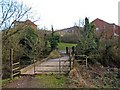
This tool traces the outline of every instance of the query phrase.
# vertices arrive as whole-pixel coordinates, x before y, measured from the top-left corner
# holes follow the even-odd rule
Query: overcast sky
[[[54,29],[60,29],[74,26],[74,23],[78,23],[79,21],[79,19],[84,19],[85,17],[89,17],[90,21],[95,20],[93,19],[99,18],[106,21],[110,23],[113,23],[118,24],[118,4],[119,0],[23,0],[24,4],[25,4],[32,7],[32,11],[35,16],[36,17],[40,17],[39,21],[35,23],[41,28],[44,27],[44,26],[49,29],[50,29],[52,24],[54,27]],[[17,0],[20,1],[22,0]]]

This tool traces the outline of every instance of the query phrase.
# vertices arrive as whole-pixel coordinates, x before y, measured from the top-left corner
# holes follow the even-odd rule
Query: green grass
[[[65,50],[67,46],[68,47],[70,47],[78,45],[77,44],[65,43],[58,43],[58,49],[61,50]]]
[[[3,85],[8,84],[9,83],[11,79],[9,78],[7,79],[0,80],[0,84]]]
[[[41,85],[44,86],[48,88],[67,88],[67,81],[68,81],[66,76],[62,75],[60,76],[52,74],[54,75],[46,75],[42,74],[44,75],[38,75],[36,76],[37,80],[41,83],[39,84],[43,84]]]
[[[16,80],[20,77],[16,76],[18,77],[13,78],[13,80],[9,79],[11,78],[5,79],[0,80],[0,84],[3,86],[11,82],[12,81]]]

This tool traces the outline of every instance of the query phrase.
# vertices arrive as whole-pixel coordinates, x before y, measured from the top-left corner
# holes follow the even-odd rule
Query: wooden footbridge
[[[14,63],[13,60],[13,51],[11,48],[10,52],[10,56],[11,68],[11,78],[13,79],[14,76],[19,75],[29,75],[44,74],[65,74],[69,73],[72,68],[73,68],[75,61],[84,63],[86,66],[87,68],[87,56],[83,55],[77,55],[77,57],[85,57],[85,60],[76,60],[74,59],[74,55],[71,54],[71,53],[68,55],[67,55],[64,53],[62,57],[57,58],[53,59],[48,59],[46,58],[40,61],[36,61],[34,60],[35,62],[27,67],[26,67],[22,69],[20,69],[20,62],[18,62]]]

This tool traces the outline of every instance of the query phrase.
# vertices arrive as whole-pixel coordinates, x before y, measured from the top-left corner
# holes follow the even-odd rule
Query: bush
[[[11,71],[10,70],[10,66],[8,65],[2,65],[2,77],[3,79],[8,78],[10,78],[11,74],[10,76]]]
[[[45,43],[43,38],[38,35],[36,30],[35,30],[30,27],[27,26],[23,28],[12,28],[9,32],[7,36],[8,36],[10,37],[6,37],[8,38],[2,40],[3,44],[2,51],[3,57],[2,55],[3,69],[3,75],[7,75],[8,74],[9,76],[9,72],[7,72],[6,66],[3,65],[8,65],[6,64],[11,61],[9,61],[10,57],[10,49],[13,48],[13,60],[14,62],[18,62],[20,59],[21,66],[25,65],[25,66],[33,63],[33,59],[35,55],[36,59],[40,59],[40,57],[44,56],[43,53],[45,49]],[[7,31],[3,31],[3,36],[6,36],[5,32]],[[13,33],[16,32],[16,31],[18,30],[18,32],[17,33]],[[12,34],[11,36],[8,35]],[[9,67],[8,69],[10,69]]]
[[[76,50],[76,54],[83,54],[91,57],[91,56],[94,58],[90,59],[89,58],[89,62],[94,63],[99,62],[103,65],[105,66],[116,67],[120,68],[120,36],[113,36],[108,38],[103,35],[107,33],[106,32],[102,32],[104,33],[99,36],[97,36],[94,32],[94,25],[90,24],[87,18],[85,20],[84,30],[81,33],[80,37],[80,41],[77,45]],[[110,30],[106,30],[104,31],[108,31]]]
[[[98,49],[99,53],[101,56],[101,58],[99,58],[99,62],[100,62],[105,66],[117,67],[120,68],[119,64],[120,66],[120,51],[119,42],[118,41],[119,37],[114,37],[112,38],[107,40],[108,45],[106,47],[106,42],[104,42],[104,45]]]

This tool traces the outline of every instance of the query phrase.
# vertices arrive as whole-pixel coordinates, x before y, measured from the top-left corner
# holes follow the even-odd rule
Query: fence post
[[[66,54],[68,54],[68,47],[66,47]]]
[[[88,57],[86,55],[86,69],[87,67],[87,59]]]
[[[61,74],[61,62],[59,57],[59,74]]]
[[[19,60],[19,78],[20,76],[21,72],[20,69],[21,69],[20,62],[20,58]]]
[[[34,66],[34,75],[35,73],[35,56],[33,60]]]
[[[75,52],[75,46],[72,46],[72,56]]]
[[[71,49],[69,49],[69,57],[70,67],[70,71],[71,69],[71,58],[72,54],[71,53]]]
[[[73,54],[73,68],[75,65],[75,54]]]
[[[10,51],[10,63],[11,75],[11,79],[13,79],[13,73],[12,68],[13,70],[13,64],[12,66],[13,62],[13,48],[11,48]]]

